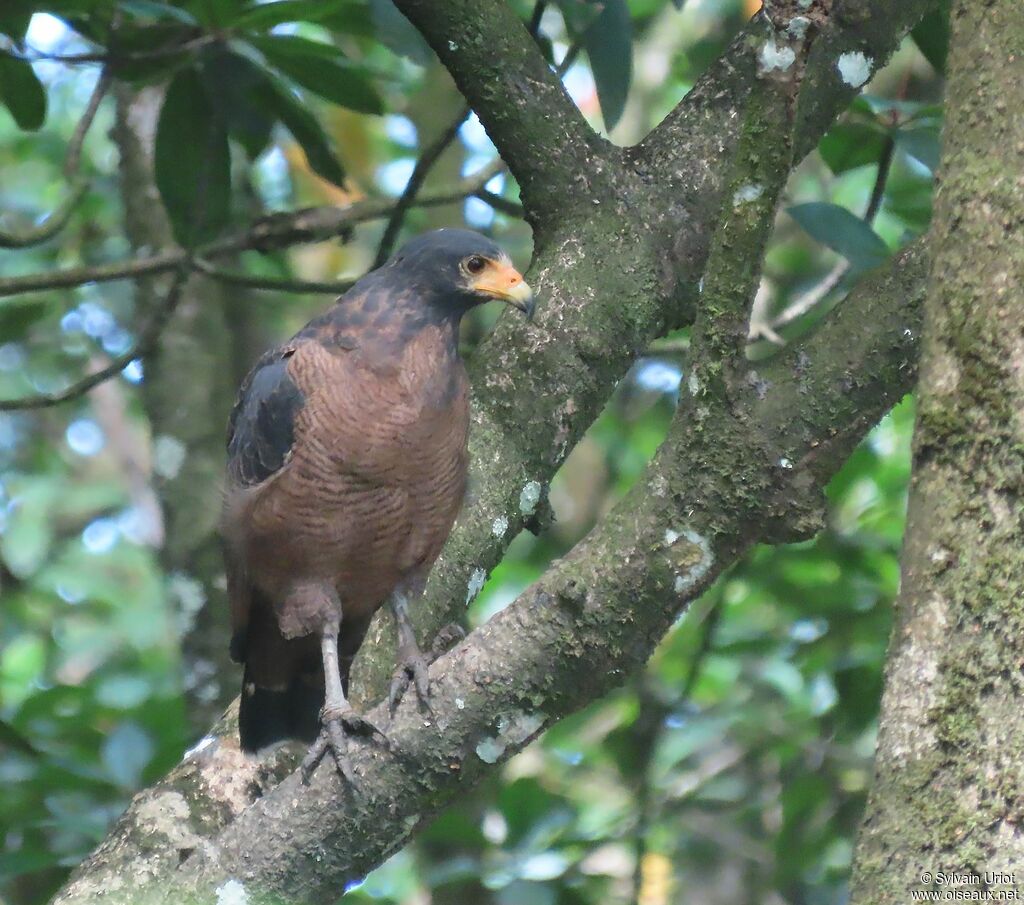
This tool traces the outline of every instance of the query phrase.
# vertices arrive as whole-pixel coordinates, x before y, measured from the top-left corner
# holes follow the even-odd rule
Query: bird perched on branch
[[[380,731],[353,710],[346,698],[349,670],[375,612],[387,601],[398,626],[398,664],[389,695],[392,711],[411,680],[421,698],[428,696],[427,662],[417,645],[408,614],[449,534],[464,495],[467,469],[468,383],[457,348],[461,316],[482,302],[498,298],[533,316],[532,292],[497,244],[468,230],[442,229],[414,239],[288,341],[263,355],[244,381],[229,421],[227,478],[222,524],[233,627],[232,656],[245,665],[239,719],[242,749],[253,752],[282,739],[295,738],[313,743],[303,766],[306,778],[329,750],[340,772],[350,780],[343,754],[347,733],[371,734]]]

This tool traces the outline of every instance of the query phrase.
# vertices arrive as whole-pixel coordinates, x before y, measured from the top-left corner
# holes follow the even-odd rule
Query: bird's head
[[[485,236],[470,230],[447,228],[428,232],[409,241],[388,261],[387,269],[400,272],[407,281],[425,290],[425,300],[448,310],[453,308],[460,314],[477,304],[496,299],[516,307],[531,320],[535,309],[533,293],[504,250]]]

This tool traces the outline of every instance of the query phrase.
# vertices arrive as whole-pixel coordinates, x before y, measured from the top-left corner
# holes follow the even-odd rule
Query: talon
[[[345,755],[349,735],[356,735],[370,738],[378,736],[387,749],[391,750],[390,741],[381,729],[349,707],[342,710],[322,710],[321,716],[320,734],[311,746],[301,766],[301,775],[303,784],[308,785],[313,774],[326,753],[330,751],[336,768],[343,780],[353,788],[357,787],[356,777]]]
[[[454,622],[448,624],[441,629],[433,640],[430,651],[429,662],[432,663],[450,650],[466,637],[466,632],[462,626]]]
[[[429,662],[417,651],[404,657],[398,665],[393,675],[389,691],[389,713],[393,717],[401,700],[411,683],[415,686],[418,699],[428,712],[431,711],[430,701]]]

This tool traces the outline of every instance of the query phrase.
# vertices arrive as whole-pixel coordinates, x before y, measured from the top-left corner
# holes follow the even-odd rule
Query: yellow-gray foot
[[[452,623],[442,628],[435,638],[429,653],[425,655],[413,644],[398,653],[398,663],[392,677],[388,698],[390,715],[394,716],[399,703],[411,684],[415,687],[418,699],[425,708],[430,711],[430,698],[429,665],[466,636],[464,630],[456,624]]]
[[[375,725],[350,707],[339,710],[322,710],[320,720],[320,733],[311,746],[301,766],[302,782],[307,785],[316,768],[324,757],[329,752],[339,773],[345,781],[354,787],[357,781],[346,756],[350,736],[360,736],[364,738],[378,737],[386,747],[390,748],[387,736]]]

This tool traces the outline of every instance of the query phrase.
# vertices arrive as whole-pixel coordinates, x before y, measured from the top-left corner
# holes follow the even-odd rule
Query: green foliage
[[[231,195],[228,133],[209,98],[200,73],[191,68],[179,70],[169,85],[161,110],[156,136],[154,163],[155,179],[177,239],[185,247],[193,247],[216,236],[228,221]]]
[[[13,116],[20,128],[33,131],[41,128],[45,119],[46,111],[46,96],[42,85],[33,70],[31,64],[20,59],[8,52],[0,52],[0,98]]]
[[[813,238],[847,258],[858,270],[867,270],[882,264],[888,256],[888,249],[883,241],[866,222],[840,206],[825,202],[811,202],[787,208],[787,213]]]

